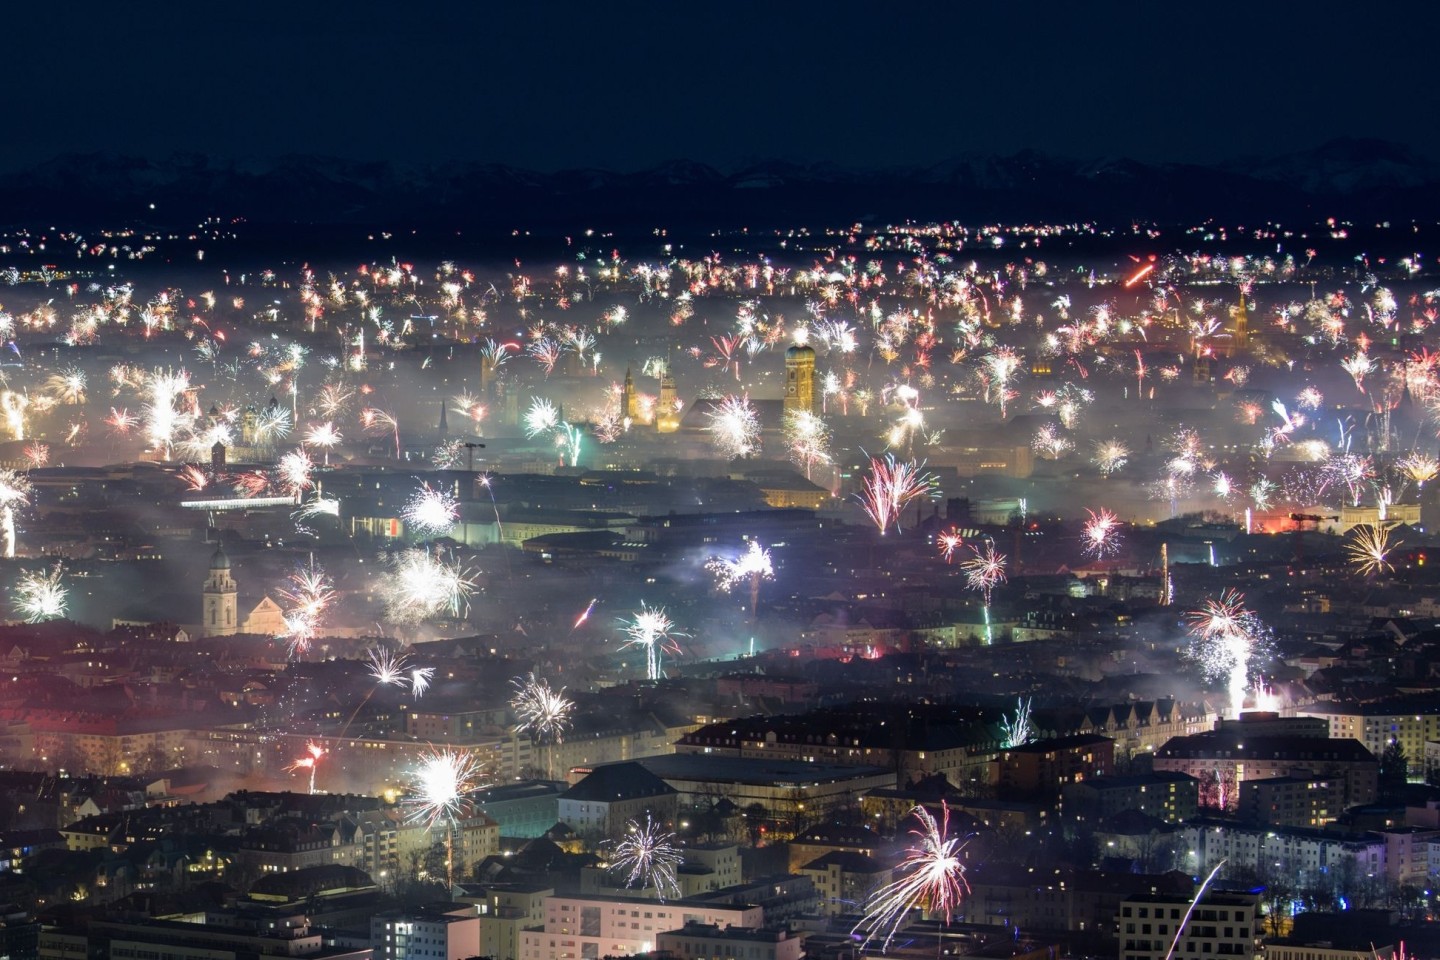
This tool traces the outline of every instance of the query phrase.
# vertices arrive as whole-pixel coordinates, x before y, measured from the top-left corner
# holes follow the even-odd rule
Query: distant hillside
[[[1111,222],[1132,218],[1184,224],[1207,218],[1309,220],[1325,216],[1433,220],[1440,216],[1440,167],[1404,148],[1380,141],[1343,140],[1303,152],[1210,165],[1154,164],[1119,158],[1076,160],[1030,152],[1004,156],[966,156],[919,169],[848,170],[832,166],[764,162],[729,172],[682,160],[631,174],[583,168],[546,174],[493,164],[409,164],[350,161],[318,156],[288,156],[261,163],[182,154],[159,160],[96,153],[62,156],[42,165],[0,176],[0,223],[112,223],[119,219],[181,224],[209,215],[245,217],[256,223],[372,223],[574,228],[579,222],[611,227],[836,224],[854,220],[1067,221],[1095,219]]]

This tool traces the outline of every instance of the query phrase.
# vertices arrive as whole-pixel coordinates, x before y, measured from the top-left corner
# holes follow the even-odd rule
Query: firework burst
[[[293,772],[304,769],[309,771],[309,791],[311,795],[315,794],[315,780],[317,767],[320,759],[328,753],[324,747],[312,741],[306,741],[306,755],[299,758],[289,765],[286,769]]]
[[[68,608],[68,592],[63,583],[63,568],[59,563],[43,571],[25,572],[14,586],[13,603],[16,611],[28,623],[35,623],[64,617]]]
[[[404,799],[409,811],[407,819],[413,823],[422,823],[431,828],[443,821],[453,826],[471,807],[468,795],[481,788],[483,768],[479,760],[470,752],[452,749],[431,751],[421,759],[413,775],[410,794]]]
[[[1354,537],[1346,546],[1346,551],[1350,561],[1364,577],[1374,576],[1393,571],[1394,567],[1389,560],[1389,553],[1405,541],[1399,540],[1391,541],[1390,536],[1391,526],[1385,523],[1357,525],[1353,530]]]
[[[438,554],[420,548],[411,548],[394,555],[389,560],[390,574],[383,586],[388,618],[397,623],[416,622],[446,613],[459,618],[468,612],[469,598],[475,587],[471,572],[458,561],[442,559]]]
[[[938,534],[936,540],[937,549],[948,565],[952,561],[955,553],[963,543],[963,535],[956,528],[951,528]]]
[[[427,483],[422,483],[420,489],[410,497],[401,513],[405,523],[423,539],[445,536],[453,529],[458,520],[460,502],[449,492],[433,488]]]
[[[1094,446],[1094,454],[1091,461],[1104,476],[1109,476],[1123,468],[1129,460],[1130,450],[1128,446],[1117,439],[1096,442]]]
[[[1032,700],[1028,698],[1017,698],[1015,712],[1001,719],[1002,746],[1009,750],[1029,743],[1035,738],[1031,719],[1032,709]]]
[[[684,857],[673,843],[675,835],[653,821],[647,812],[644,825],[635,820],[628,821],[626,833],[620,841],[613,843],[612,869],[619,873],[625,873],[625,887],[654,888],[661,903],[669,896],[673,898],[681,894],[675,871],[684,863]]]
[[[934,477],[923,470],[924,462],[900,462],[888,454],[883,458],[871,458],[870,470],[858,498],[867,515],[883,536],[892,525],[899,531],[904,511],[909,504],[919,499],[936,495]]]
[[[1088,519],[1084,525],[1082,539],[1085,554],[1097,560],[1102,560],[1117,553],[1121,539],[1119,531],[1119,522],[1114,513],[1102,507],[1098,512],[1087,509]]]
[[[527,732],[539,742],[563,743],[563,735],[570,722],[570,717],[574,704],[564,696],[564,688],[553,690],[547,682],[532,673],[523,678],[515,678],[512,683],[516,690],[509,703],[517,718],[516,732]]]
[[[642,602],[641,609],[628,621],[622,621],[625,637],[624,645],[644,648],[646,655],[646,675],[649,680],[659,680],[664,676],[661,664],[663,652],[680,653],[673,631],[674,624],[663,608],[652,608]]]
[[[403,654],[396,654],[378,646],[370,651],[367,658],[368,671],[378,685],[400,686],[406,682],[405,670],[408,658]]]
[[[28,478],[14,470],[0,469],[0,538],[3,538],[3,553],[5,558],[14,558],[16,546],[15,512],[16,508],[28,505],[33,488]]]
[[[707,562],[706,568],[715,578],[717,588],[725,592],[731,592],[742,583],[748,584],[750,592],[751,618],[755,619],[757,613],[759,588],[762,581],[772,579],[774,575],[772,559],[769,551],[761,546],[757,540],[750,540],[747,545],[746,551],[737,558],[729,559],[714,557]]]
[[[312,558],[308,566],[293,571],[284,586],[277,591],[288,607],[284,614],[285,632],[282,637],[287,641],[292,656],[306,652],[322,627],[324,613],[335,597],[331,580],[322,568],[315,565]]]
[[[864,930],[865,936],[861,950],[884,929],[885,933],[882,950],[887,950],[895,935],[913,910],[924,910],[948,923],[968,889],[960,853],[963,848],[963,839],[949,836],[949,807],[942,802],[939,820],[921,805],[913,807],[909,813],[920,825],[910,832],[916,839],[896,868],[899,878],[876,891],[869,901],[867,913],[852,930],[852,934]]]
[[[1224,679],[1232,711],[1238,717],[1243,706],[1250,675],[1251,663],[1265,630],[1264,626],[1252,612],[1245,608],[1243,595],[1233,590],[1227,590],[1217,599],[1207,599],[1199,609],[1190,613],[1192,643],[1189,655],[1198,662],[1209,680]]]
[[[710,422],[709,429],[712,440],[723,455],[730,459],[749,457],[760,451],[761,426],[758,414],[747,397],[730,395],[717,402],[707,414]]]

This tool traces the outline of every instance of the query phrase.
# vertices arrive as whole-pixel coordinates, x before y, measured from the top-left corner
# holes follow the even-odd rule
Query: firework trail
[[[1200,902],[1209,886],[1229,858],[1225,858],[1220,860],[1198,889],[1181,920],[1171,944],[1167,951],[1164,960],[1171,960],[1178,945],[1180,939],[1187,926],[1196,905]]]
[[[1032,700],[1028,698],[1017,698],[1015,713],[1002,717],[1001,728],[1004,748],[1012,749],[1029,743],[1035,738],[1031,720]]]
[[[577,618],[572,627],[572,633],[576,630],[588,620],[598,602],[598,598],[592,598],[585,608]]]
[[[309,794],[314,795],[316,791],[315,786],[316,772],[319,760],[329,752],[322,746],[312,741],[307,741],[306,748],[307,753],[288,766],[286,770],[293,771],[307,768],[309,772]]]

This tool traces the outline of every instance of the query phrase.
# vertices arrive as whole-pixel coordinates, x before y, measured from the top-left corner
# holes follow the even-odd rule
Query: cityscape
[[[1440,290],[1434,259],[1440,175],[1423,142],[1382,142],[1339,122],[1313,143],[1239,162],[1191,153],[1086,165],[999,148],[946,165],[931,145],[881,166],[818,146],[798,163],[708,155],[656,165],[641,151],[602,165],[576,145],[514,144],[541,172],[431,152],[239,159],[219,131],[196,132],[197,155],[163,157],[164,140],[38,122],[33,141],[0,168],[0,957],[57,960],[222,960],[268,956],[355,960],[772,960],[969,957],[997,960],[1417,960],[1440,955]],[[236,109],[269,156],[309,146]],[[255,24],[241,16],[214,56],[252,56]],[[222,106],[251,87],[203,76],[194,81]],[[303,13],[275,37],[335,39]],[[594,42],[640,18],[619,10]],[[429,81],[419,66],[392,103]]]

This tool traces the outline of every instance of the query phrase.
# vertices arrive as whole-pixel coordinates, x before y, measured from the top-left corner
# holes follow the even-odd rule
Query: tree
[[[1378,786],[1381,801],[1391,801],[1399,799],[1404,792],[1408,779],[1408,759],[1397,740],[1390,739],[1380,757],[1379,765]]]

